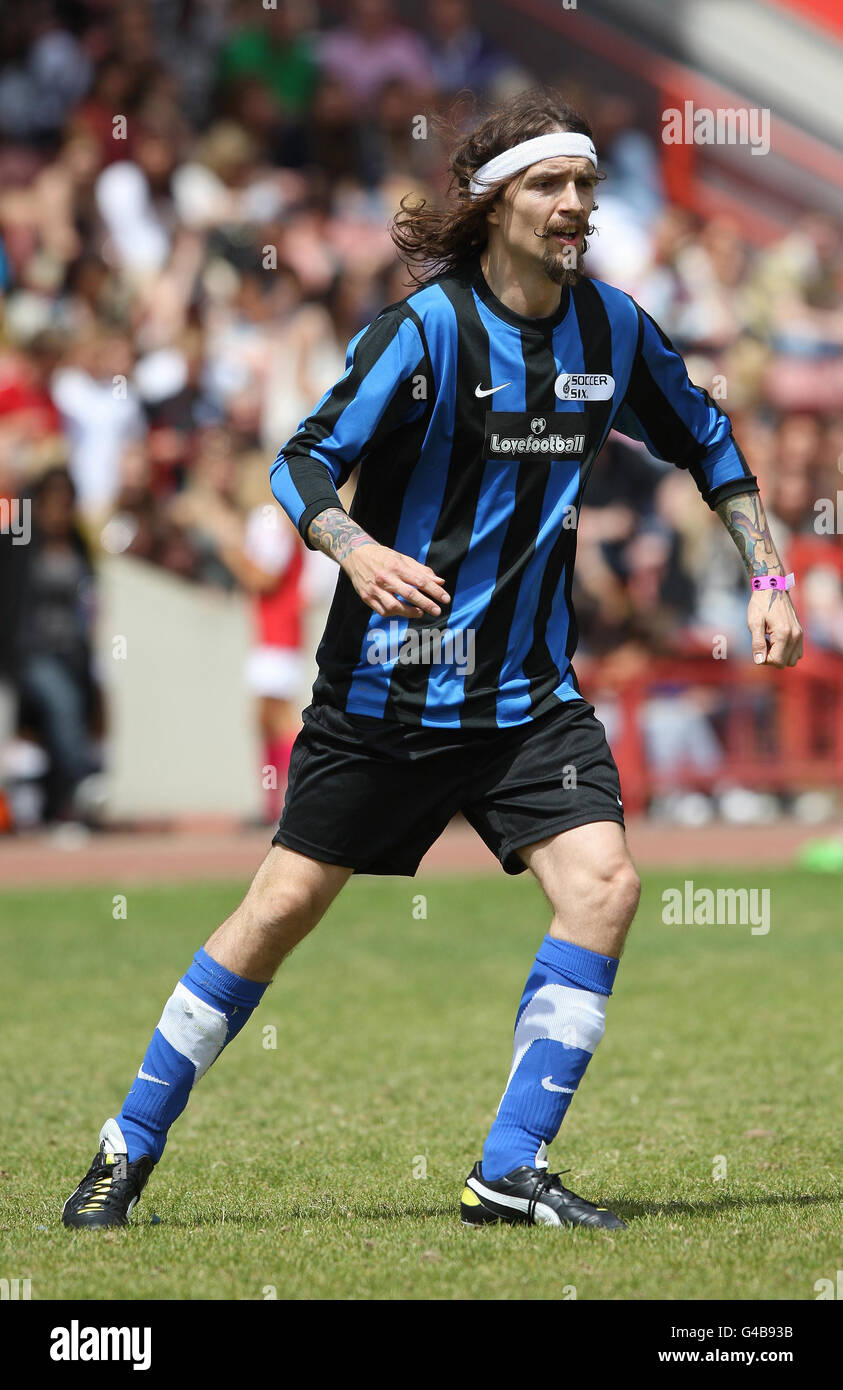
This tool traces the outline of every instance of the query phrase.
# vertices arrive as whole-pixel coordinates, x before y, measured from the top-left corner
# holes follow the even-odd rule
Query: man
[[[756,488],[724,413],[694,385],[668,340],[626,294],[579,275],[598,174],[589,125],[552,93],[537,92],[506,104],[459,144],[453,157],[454,197],[442,210],[403,206],[393,234],[406,258],[440,270],[405,301],[391,306],[350,343],[345,374],[281,451],[272,470],[272,489],[308,544],[334,557],[342,569],[318,656],[320,670],[291,761],[289,789],[279,831],[241,906],[209,939],[169,1000],[123,1109],[102,1128],[100,1154],[65,1208],[66,1224],[110,1225],[125,1221],[196,1081],[243,1025],[286,954],[314,927],[353,872],[409,874],[459,809],[513,874],[530,868],[552,905],[552,920],[529,974],[517,1016],[512,1067],[494,1123],[462,1194],[462,1221],[621,1227],[618,1216],[564,1188],[545,1155],[604,1030],[606,1006],[640,890],[626,847],[618,772],[592,707],[581,696],[571,665],[577,632],[570,599],[578,512],[588,472],[611,426],[644,440],[652,452],[689,470],[705,501],[720,512],[755,579],[747,613],[756,661],[780,668],[798,661],[802,637]],[[348,515],[335,491],[359,462],[359,483]]]

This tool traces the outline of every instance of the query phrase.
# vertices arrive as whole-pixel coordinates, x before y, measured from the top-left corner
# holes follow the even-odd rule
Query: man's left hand
[[[785,590],[753,590],[748,604],[747,623],[752,639],[753,660],[757,664],[764,664],[778,668],[795,666],[803,653],[803,632],[789,596]]]

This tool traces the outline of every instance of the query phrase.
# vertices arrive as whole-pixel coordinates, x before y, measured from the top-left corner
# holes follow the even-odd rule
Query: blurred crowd
[[[446,110],[466,87],[482,101],[501,99],[535,80],[480,32],[481,8],[460,0],[422,0],[413,28],[398,20],[388,0],[361,0],[325,8],[303,0],[29,0],[0,17],[0,503],[0,745],[19,729],[36,733],[48,757],[46,817],[72,816],[101,768],[101,740],[107,717],[90,662],[100,557],[127,555],[196,583],[252,595],[256,639],[249,672],[267,759],[283,769],[297,725],[303,614],[325,600],[327,560],[307,554],[290,527],[278,525],[267,479],[274,454],[343,370],[346,343],[385,306],[411,291],[387,231],[400,197],[410,191],[435,199],[446,186],[444,151],[417,116]],[[817,531],[817,498],[837,502],[843,466],[843,259],[838,227],[808,212],[777,241],[760,250],[747,243],[737,222],[694,216],[665,199],[657,144],[624,97],[584,92],[562,66],[557,79],[591,117],[607,182],[600,186],[588,271],[631,292],[684,353],[693,378],[723,404],[762,492],[780,549],[802,538],[818,548],[811,586],[800,593],[800,613],[816,645],[843,652],[843,570],[839,526]],[[581,525],[576,593],[583,661],[601,659],[620,673],[659,653],[711,651],[713,633],[745,647],[746,578],[732,543],[686,476],[614,434],[593,474]],[[13,499],[25,499],[33,540],[15,547]]]

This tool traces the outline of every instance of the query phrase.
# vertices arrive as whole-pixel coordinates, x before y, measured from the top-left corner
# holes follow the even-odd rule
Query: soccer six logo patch
[[[555,379],[554,388],[556,396],[563,401],[584,400],[604,401],[612,399],[615,389],[615,380],[611,375],[603,373],[562,373]]]

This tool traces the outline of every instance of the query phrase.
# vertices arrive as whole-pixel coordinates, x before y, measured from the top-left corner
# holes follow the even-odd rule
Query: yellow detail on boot
[[[464,1205],[473,1206],[481,1205],[480,1198],[467,1185],[463,1190],[461,1201]]]

